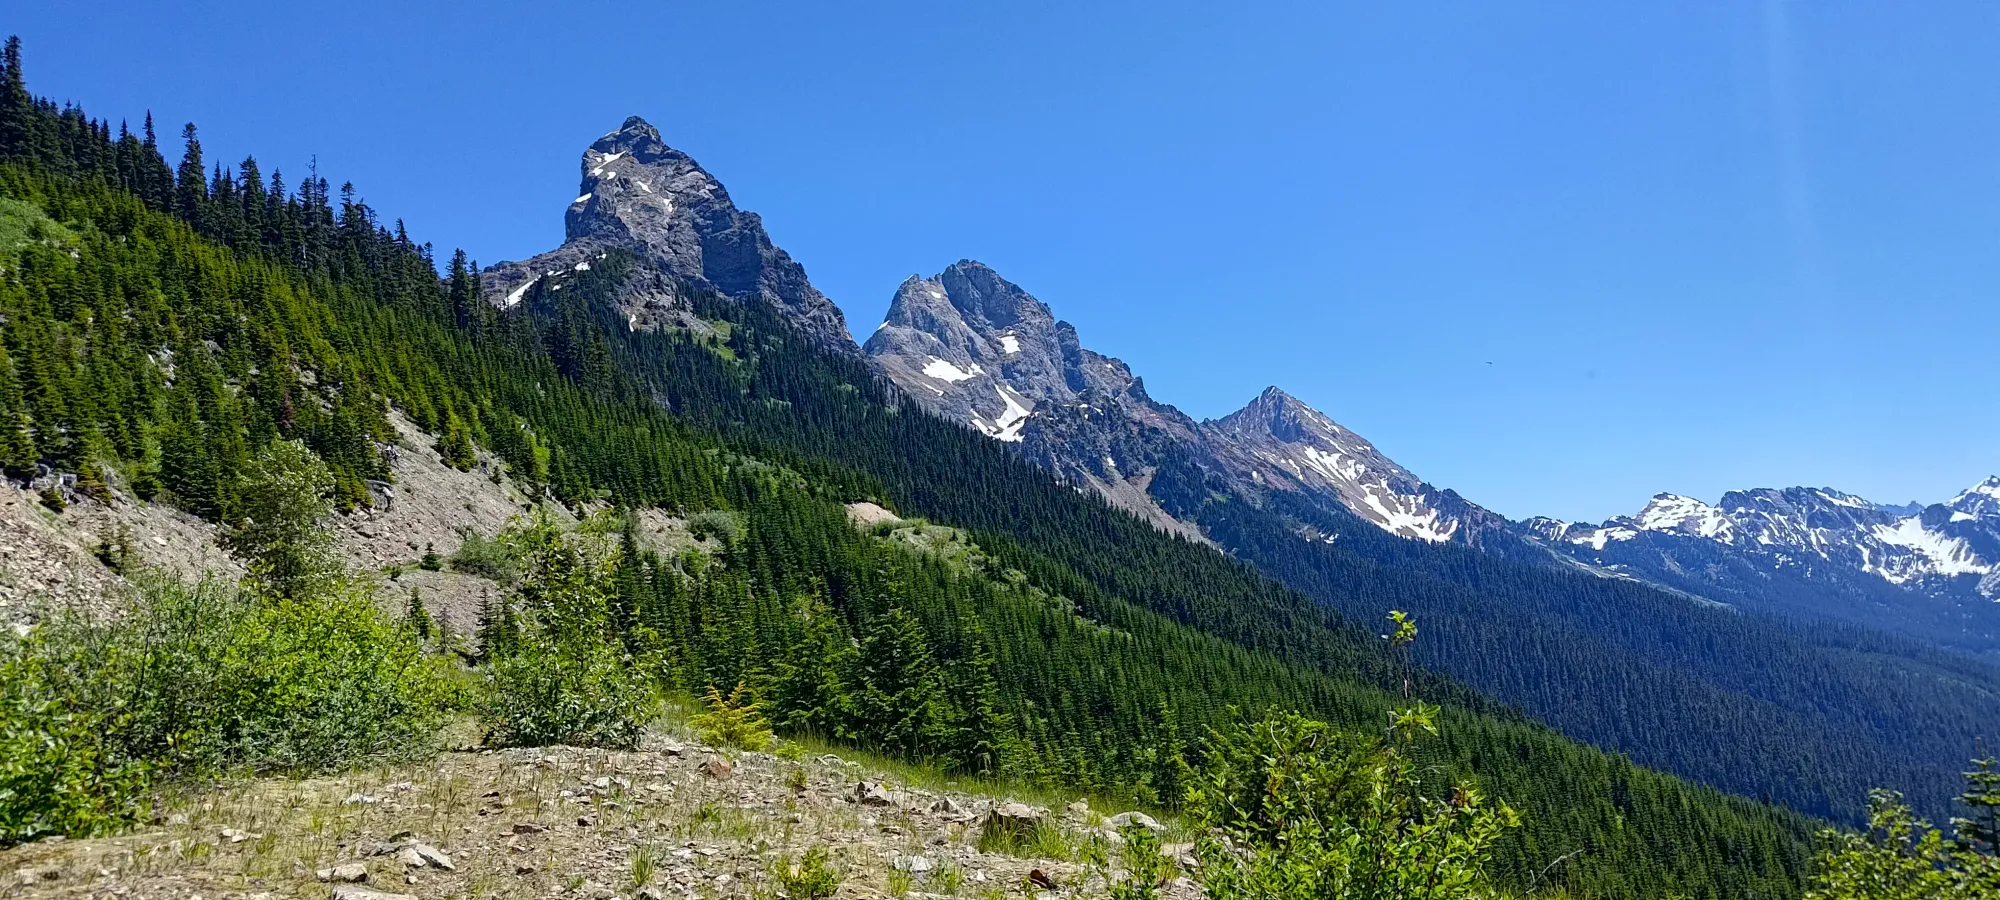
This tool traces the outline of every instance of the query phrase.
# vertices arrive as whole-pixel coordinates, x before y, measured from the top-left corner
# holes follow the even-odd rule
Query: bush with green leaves
[[[624,748],[635,748],[652,702],[651,687],[633,676],[629,661],[611,644],[584,646],[556,640],[542,628],[524,629],[513,652],[494,657],[488,664],[489,694],[485,710],[488,743],[505,746],[567,745]]]
[[[300,441],[275,440],[266,445],[244,467],[236,488],[238,515],[222,535],[224,545],[249,564],[253,580],[268,592],[281,596],[297,596],[326,590],[342,575],[332,531],[323,526],[333,509],[335,479],[326,464]]]
[[[294,597],[264,596],[213,580],[197,584],[145,579],[129,606],[108,617],[61,614],[8,644],[0,668],[0,697],[10,712],[0,730],[5,786],[0,788],[0,833],[13,840],[45,832],[88,833],[124,820],[148,777],[186,778],[241,771],[307,773],[426,753],[445,714],[465,701],[444,660],[424,654],[413,635],[357,589]]]
[[[1506,803],[1491,804],[1473,782],[1426,781],[1414,759],[1420,737],[1436,737],[1438,708],[1415,700],[1411,706],[1390,712],[1385,733],[1377,738],[1342,733],[1325,723],[1291,713],[1276,713],[1211,732],[1206,748],[1207,766],[1188,784],[1187,806],[1206,833],[1196,846],[1207,896],[1221,900],[1459,900],[1490,895],[1485,870],[1498,839],[1521,820]],[[1384,636],[1394,653],[1404,653],[1417,636],[1416,622],[1400,610],[1391,612],[1392,633]]]
[[[1954,839],[1918,818],[1895,791],[1877,790],[1870,794],[1870,826],[1865,833],[1854,833],[1831,829],[1820,834],[1824,846],[1815,861],[1814,874],[1805,900],[1990,900],[2000,896],[2000,831],[1993,830],[2000,804],[2000,776],[1993,759],[1979,760],[1975,771],[1966,773],[1970,787],[1959,801],[1973,808],[1973,817],[1954,820]]]
[[[642,728],[653,706],[653,688],[638,672],[613,629],[603,574],[574,539],[544,521],[523,534],[519,542],[529,550],[518,588],[508,606],[519,618],[505,646],[488,648],[488,696],[485,712],[488,742],[503,745],[534,746],[557,744],[630,748],[636,746]]]
[[[1510,806],[1490,803],[1469,781],[1438,791],[1424,784],[1407,746],[1415,733],[1432,732],[1435,709],[1421,705],[1397,714],[1389,739],[1339,733],[1325,723],[1285,712],[1212,732],[1207,748],[1208,766],[1190,785],[1188,807],[1207,833],[1196,845],[1208,897],[1230,900],[1450,900],[1484,896],[1489,890],[1483,870],[1500,835],[1520,821]]]
[[[10,632],[0,637],[0,847],[50,834],[88,836],[128,823],[137,812],[137,798],[147,781],[147,766],[140,761],[110,759],[102,735],[107,719],[102,711],[81,709],[61,696],[56,686],[67,679],[50,677],[48,655],[40,649],[38,636],[16,636]]]
[[[518,566],[512,550],[504,540],[485,537],[473,529],[465,528],[460,531],[462,539],[460,546],[450,557],[449,564],[454,571],[485,578],[504,584],[512,583]]]
[[[1158,834],[1144,824],[1132,823],[1118,830],[1122,839],[1121,852],[1126,873],[1124,879],[1114,880],[1106,875],[1111,900],[1158,900],[1160,887],[1171,877],[1173,864],[1162,852],[1162,845]]]
[[[784,895],[792,900],[826,900],[836,895],[844,873],[829,862],[829,854],[825,846],[812,846],[796,861],[787,855],[779,858],[773,866],[773,875]]]

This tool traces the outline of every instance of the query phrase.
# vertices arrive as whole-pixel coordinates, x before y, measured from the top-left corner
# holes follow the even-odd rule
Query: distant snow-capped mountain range
[[[1917,508],[1879,504],[1829,488],[1761,489],[1726,493],[1717,506],[1674,494],[1659,494],[1637,514],[1592,526],[1536,518],[1524,523],[1529,529],[1559,545],[1603,553],[1610,545],[1629,542],[1648,532],[1696,538],[1762,557],[1775,566],[1842,569],[1874,575],[1892,584],[1937,589],[1959,580],[1971,581],[1985,597],[2000,596],[2000,476],[1979,483],[1947,501]]]
[[[1169,516],[1148,488],[1157,469],[1173,459],[1195,464],[1253,503],[1279,492],[1337,509],[1405,539],[1529,551],[1611,575],[1653,582],[1726,603],[1803,591],[1845,591],[1857,606],[1879,605],[1898,593],[1960,601],[2000,599],[2000,478],[1990,478],[1946,502],[1923,506],[1886,506],[1831,489],[1794,487],[1730,492],[1716,504],[1671,494],[1658,495],[1636,514],[1592,525],[1536,517],[1517,523],[1418,477],[1333,419],[1273,386],[1229,416],[1202,422],[1150,397],[1126,363],[1083,347],[1075,330],[1039,300],[978,262],[962,261],[931,279],[913,276],[896,291],[886,319],[862,348],[872,364],[922,406],[1020,449],[1056,474],[1166,527],[1196,536],[1198,530]],[[1305,536],[1332,541],[1333,535],[1302,527]]]

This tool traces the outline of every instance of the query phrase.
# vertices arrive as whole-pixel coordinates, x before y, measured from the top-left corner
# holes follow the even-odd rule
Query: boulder
[[[366,881],[368,877],[367,869],[364,864],[358,862],[335,865],[330,868],[317,870],[316,875],[319,881],[323,882],[346,883],[357,883]]]
[[[878,807],[895,807],[901,805],[902,798],[899,793],[891,790],[879,782],[863,781],[856,785],[854,794],[856,801],[862,805]]]
[[[1107,820],[1107,824],[1116,829],[1123,829],[1129,826],[1137,825],[1155,833],[1165,832],[1165,826],[1147,814],[1135,811],[1131,811],[1114,815]]]
[[[1048,811],[1017,802],[1007,802],[994,807],[987,815],[982,824],[981,841],[1008,843],[1020,843],[1032,840],[1039,831],[1047,825]]]

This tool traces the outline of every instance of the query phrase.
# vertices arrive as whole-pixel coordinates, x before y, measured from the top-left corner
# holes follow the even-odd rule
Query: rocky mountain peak
[[[1355,444],[1368,445],[1366,441],[1336,423],[1323,413],[1275,386],[1269,386],[1243,408],[1214,422],[1214,426],[1230,433],[1266,436],[1287,443],[1317,441],[1328,444]]]
[[[1975,485],[1943,504],[1954,513],[1973,518],[1993,518],[2000,519],[2000,476],[1992,476]]]
[[[755,213],[737,209],[723,185],[687,154],[668,145],[655,126],[634,115],[584,149],[580,162],[579,194],[564,210],[566,241],[562,247],[526,262],[497,264],[484,275],[489,294],[516,303],[537,280],[586,266],[610,247],[639,253],[671,281],[714,290],[735,299],[766,303],[829,349],[852,353],[855,348],[839,309],[810,283],[803,268],[772,241]],[[645,303],[671,307],[682,300],[672,295],[674,286],[652,290]]]
[[[1214,442],[1235,451],[1220,457],[1246,467],[1249,481],[1274,488],[1298,490],[1331,500],[1365,520],[1397,535],[1429,541],[1469,540],[1469,524],[1481,532],[1507,527],[1504,519],[1447,491],[1436,490],[1383,454],[1369,442],[1302,401],[1272,385],[1239,411],[1201,426]]]
[[[1199,536],[1161,511],[1145,490],[1164,446],[1195,441],[1195,423],[1171,407],[1153,402],[1126,363],[1085,348],[1072,324],[1057,319],[1047,305],[982,262],[961,260],[932,277],[910,276],[896,290],[884,320],[862,348],[873,365],[914,400],[946,420],[962,423],[996,440],[1019,445],[1023,453],[1069,483],[1094,488],[1111,501],[1165,528]]]

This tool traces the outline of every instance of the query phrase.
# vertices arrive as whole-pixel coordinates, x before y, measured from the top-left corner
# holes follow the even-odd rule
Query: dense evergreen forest
[[[603,301],[639,260],[618,253],[553,292],[541,284],[504,312],[481,297],[475,267],[459,252],[439,270],[430,248],[314,172],[293,186],[248,158],[228,168],[205,159],[194,126],[183,128],[180,164],[169,166],[149,118],[139,134],[27,93],[17,43],[8,44],[0,90],[0,468],[15,479],[57,470],[104,499],[119,491],[221,520],[241,507],[234,475],[273,438],[299,439],[326,462],[344,505],[370,504],[395,408],[436,438],[444,458],[467,468],[488,451],[516,482],[568,506],[658,507],[689,516],[724,542],[715,561],[623,553],[613,579],[624,639],[690,690],[747,682],[768,697],[774,721],[956,768],[1007,774],[1171,803],[1188,741],[1229,707],[1297,709],[1355,730],[1379,730],[1407,678],[1422,697],[1446,703],[1442,741],[1430,747],[1438,777],[1469,772],[1522,811],[1525,825],[1501,846],[1496,874],[1518,887],[1567,857],[1549,876],[1582,896],[1797,896],[1811,823],[1801,816],[1672,778],[1570,740],[1447,679],[1400,665],[1367,628],[1211,549],[1174,538],[1052,480],[992,442],[916,410],[854,358],[820,352],[768,310],[702,294],[696,312],[726,325],[727,340],[629,330]],[[963,555],[914,553],[850,526],[841,502],[864,499],[966,530]]]
[[[1943,819],[1959,791],[1961,758],[1974,755],[2000,718],[2000,669],[1913,641],[1837,622],[1778,619],[1703,602],[1633,581],[1604,578],[1560,566],[1530,564],[1456,546],[1435,546],[1390,536],[1346,513],[1280,494],[1266,510],[1218,500],[1197,468],[1168,465],[1152,485],[1167,507],[1267,574],[1353,616],[1369,616],[1385,606],[1409,610],[1430,623],[1418,659],[1520,706],[1567,734],[1602,746],[1623,748],[1638,760],[1748,796],[1762,796],[1811,813],[1859,822],[1870,786],[1893,785],[1928,815]],[[1344,536],[1337,544],[1298,540],[1296,522]]]

